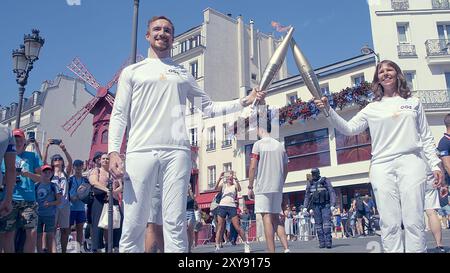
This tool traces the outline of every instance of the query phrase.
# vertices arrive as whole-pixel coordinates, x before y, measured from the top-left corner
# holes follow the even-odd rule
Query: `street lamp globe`
[[[26,69],[27,63],[28,62],[25,54],[25,49],[24,45],[21,45],[19,49],[13,50],[12,56],[13,58],[13,72],[17,74],[22,74],[24,73]]]
[[[369,47],[368,45],[364,45],[361,49],[361,53],[365,55],[367,55],[375,52],[374,51],[374,50]]]
[[[42,37],[39,36],[39,30],[35,29],[33,29],[31,34],[24,35],[25,52],[26,58],[32,62],[33,62],[38,59],[39,54],[40,50],[43,45],[45,41]]]

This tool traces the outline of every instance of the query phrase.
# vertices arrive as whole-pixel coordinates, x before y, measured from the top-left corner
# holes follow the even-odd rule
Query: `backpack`
[[[85,177],[82,177],[83,181],[76,190],[79,200],[86,204],[90,204],[92,203],[94,198],[93,187]],[[71,190],[72,186],[74,182],[73,180],[74,176],[69,177],[69,193]]]
[[[356,203],[356,210],[360,212],[365,212],[365,207],[363,202],[361,198],[357,198]]]

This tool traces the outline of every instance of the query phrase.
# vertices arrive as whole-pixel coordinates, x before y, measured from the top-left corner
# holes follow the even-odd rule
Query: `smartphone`
[[[50,139],[50,144],[58,145],[61,144],[62,140],[60,139]]]
[[[31,142],[35,142],[35,132],[31,131],[29,131],[28,133],[27,131],[28,140]]]
[[[224,172],[224,175],[225,181],[229,181],[227,180],[232,177],[232,171],[228,171]]]

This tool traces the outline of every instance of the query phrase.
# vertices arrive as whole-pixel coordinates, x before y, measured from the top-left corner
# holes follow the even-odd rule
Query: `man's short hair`
[[[78,167],[82,167],[83,165],[83,161],[78,159],[73,161],[73,166]]]
[[[450,128],[450,114],[447,114],[444,119],[444,123],[447,128]]]
[[[174,25],[170,19],[165,16],[153,16],[148,22],[147,28],[149,29],[150,26],[152,22],[156,21],[157,20],[163,19],[167,21],[171,24],[172,28],[172,34],[173,36],[175,32],[175,28]]]
[[[269,133],[271,133],[272,128],[270,127],[272,126],[271,121],[272,123],[271,116],[271,111],[267,105],[265,108],[259,109],[263,111],[258,111],[257,116],[257,126],[265,130]]]

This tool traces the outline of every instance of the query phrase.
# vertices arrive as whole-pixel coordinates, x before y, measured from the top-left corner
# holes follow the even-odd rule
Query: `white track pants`
[[[385,252],[426,252],[425,226],[423,214],[426,179],[426,167],[425,163],[421,157],[415,154],[408,154],[386,163],[376,164],[372,164],[370,172],[370,178],[373,188],[380,216],[381,235],[383,246]],[[405,246],[403,242],[401,225],[402,221],[405,229]]]
[[[191,168],[191,156],[190,151],[184,150],[173,150],[166,149],[147,152],[132,153],[127,155],[126,160],[126,178],[124,182],[124,217],[120,247],[120,252],[144,252],[145,233],[147,222],[161,212],[155,211],[159,208],[158,202],[161,202],[162,218],[165,252],[187,252],[188,242],[185,222],[186,218],[187,184],[190,178]],[[157,185],[162,189],[159,201],[156,189]]]

